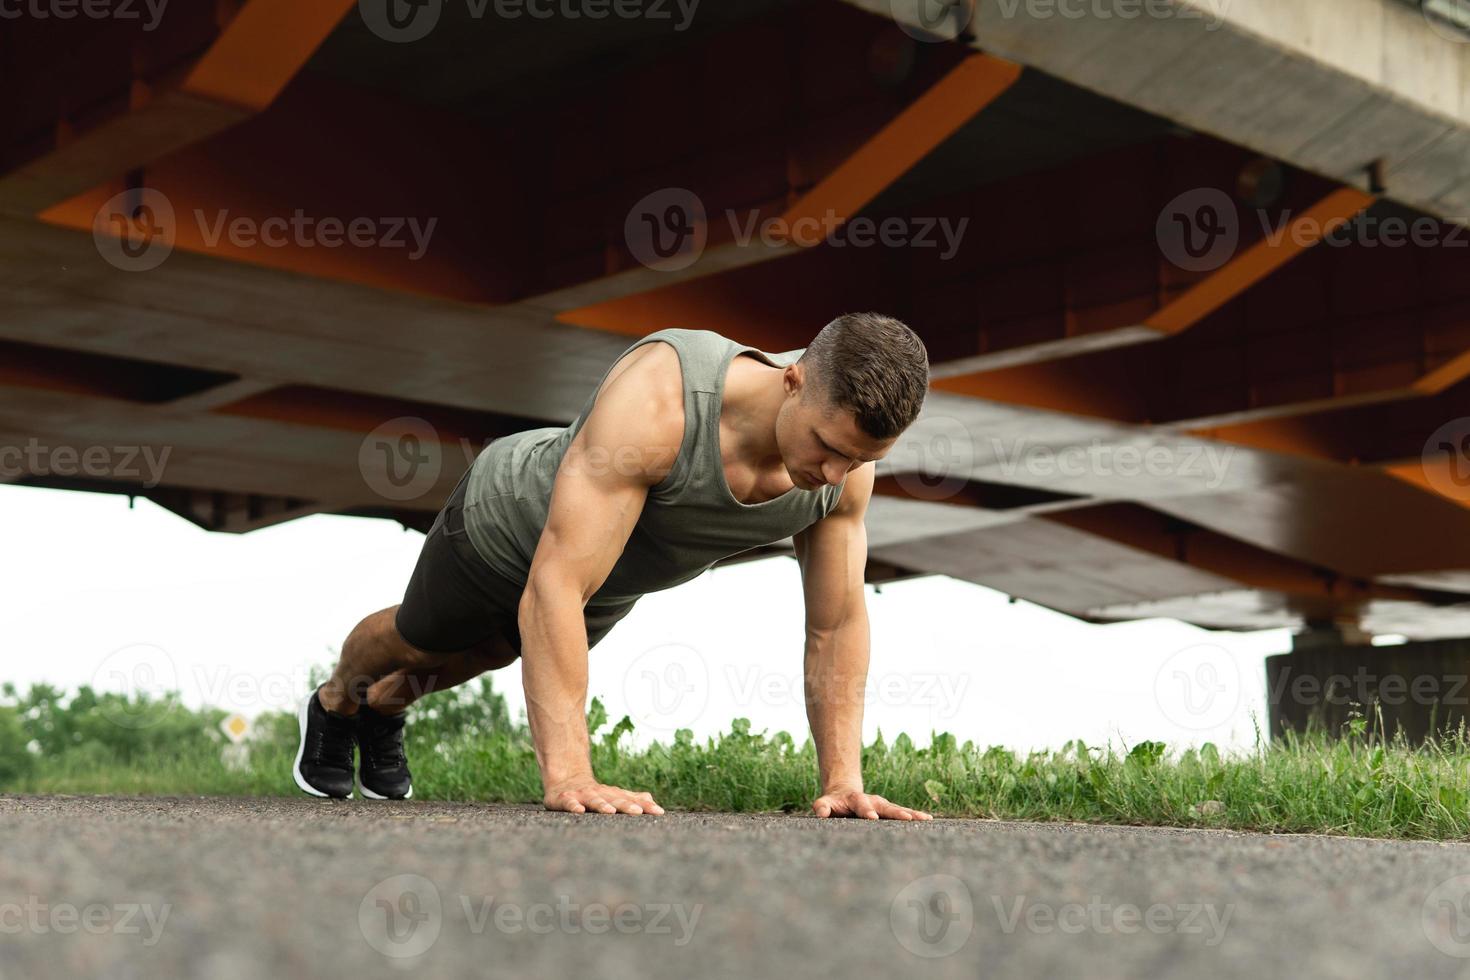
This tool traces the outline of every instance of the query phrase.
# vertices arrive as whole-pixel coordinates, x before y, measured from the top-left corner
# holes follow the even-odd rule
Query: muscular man
[[[864,792],[860,763],[862,708],[871,639],[864,601],[865,511],[873,489],[874,466],[919,413],[928,387],[928,353],[914,332],[897,320],[871,313],[844,315],[825,326],[804,350],[773,355],[707,330],[663,329],[634,342],[609,368],[572,425],[520,432],[494,441],[479,455],[432,525],[402,603],[369,615],[349,634],[332,677],[300,706],[301,739],[293,774],[300,789],[317,796],[346,797],[354,785],[353,748],[358,748],[357,787],[364,798],[406,798],[413,792],[403,748],[404,709],[417,697],[521,660],[529,722],[547,808],[578,813],[663,813],[650,793],[599,783],[591,769],[585,720],[589,652],[642,595],[690,581],[724,557],[793,536],[805,594],[805,697],[819,763],[821,795],[812,805],[816,815],[928,820],[929,815]]]

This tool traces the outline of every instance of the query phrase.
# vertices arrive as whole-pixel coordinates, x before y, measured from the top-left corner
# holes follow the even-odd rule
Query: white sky
[[[10,648],[0,680],[113,690],[175,688],[190,705],[212,704],[252,715],[271,708],[294,708],[312,664],[332,662],[343,638],[363,615],[400,601],[423,537],[384,520],[315,516],[241,536],[207,533],[143,499],[130,511],[126,497],[0,486],[0,535],[9,559],[0,563],[0,593]],[[1176,746],[1212,740],[1222,747],[1248,748],[1266,724],[1263,657],[1290,649],[1288,632],[1214,633],[1168,619],[1094,626],[970,583],[933,576],[867,590],[873,642],[864,738],[881,729],[889,741],[901,731],[925,745],[932,730],[1014,749],[1055,748],[1079,736],[1093,744],[1162,740]],[[673,590],[647,595],[591,654],[590,694],[602,697],[613,719],[632,714],[643,743],[688,726],[700,738],[726,730],[734,716],[750,717],[754,729],[787,730],[800,742],[807,734],[801,686],[802,608],[796,561],[781,557],[718,569]],[[492,675],[516,715],[524,708],[518,667]]]

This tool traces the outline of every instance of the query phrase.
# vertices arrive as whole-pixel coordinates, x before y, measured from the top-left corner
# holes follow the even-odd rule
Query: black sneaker
[[[406,713],[388,714],[378,712],[363,703],[359,708],[358,717],[359,766],[357,787],[361,796],[371,799],[409,799],[412,795],[411,779],[404,749],[404,730]]]
[[[357,719],[328,712],[321,704],[317,691],[313,690],[301,703],[298,714],[300,741],[293,769],[294,782],[305,792],[318,797],[346,798],[351,794],[353,783],[353,751],[356,740]]]

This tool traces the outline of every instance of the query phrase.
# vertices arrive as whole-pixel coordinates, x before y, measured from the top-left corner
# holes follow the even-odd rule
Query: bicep
[[[631,369],[599,393],[592,410],[562,457],[552,488],[547,517],[528,572],[528,581],[577,589],[585,603],[608,578],[638,520],[651,486],[658,480],[657,462],[671,422],[668,405],[649,389],[645,380]],[[682,432],[682,412],[676,422]]]

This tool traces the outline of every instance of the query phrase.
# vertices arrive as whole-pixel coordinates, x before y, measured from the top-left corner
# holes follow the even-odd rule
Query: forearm
[[[519,612],[522,671],[528,717],[536,758],[546,787],[568,779],[591,775],[588,732],[585,717],[588,676],[588,648],[580,596],[578,592],[528,584]]]
[[[809,636],[806,643],[804,670],[807,713],[818,756],[820,786],[824,793],[838,787],[862,788],[861,747],[864,699],[870,649],[870,632],[866,615],[857,615],[830,633]]]

